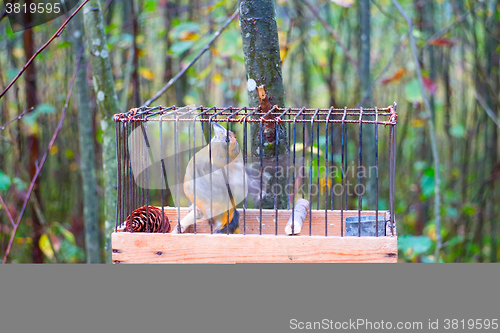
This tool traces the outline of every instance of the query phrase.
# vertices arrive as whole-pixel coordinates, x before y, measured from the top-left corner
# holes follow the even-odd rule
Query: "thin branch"
[[[471,14],[479,4],[476,4],[472,9],[461,15],[453,22],[449,25],[441,29],[429,38],[423,46],[422,48],[424,49],[431,45],[432,42],[439,38],[449,30],[457,24],[458,24],[465,20],[469,14]]]
[[[224,24],[219,30],[215,32],[213,36],[210,40],[205,46],[197,55],[194,59],[193,59],[185,66],[182,69],[176,76],[169,80],[167,84],[158,92],[152,97],[144,103],[144,106],[148,106],[157,99],[168,89],[180,78],[184,75],[191,66],[207,51],[213,43],[219,36],[222,31],[238,16],[239,10],[237,9],[232,15],[232,16],[228,18]]]
[[[402,23],[401,22],[398,18],[391,15],[383,10],[382,6],[374,0],[371,0],[371,1],[379,10],[382,13],[387,17],[394,21],[398,23]]]
[[[104,6],[103,11],[104,14],[106,12],[113,1],[114,0],[107,0],[107,1]]]
[[[27,113],[34,109],[34,107],[32,107],[30,108],[25,110],[15,118],[9,121],[0,127],[1,130],[4,130],[6,126],[7,126],[17,120],[19,120]]]
[[[431,105],[427,96],[424,86],[422,74],[418,57],[418,52],[414,36],[413,35],[413,25],[412,21],[401,6],[397,0],[393,0],[393,3],[407,22],[409,30],[410,42],[413,55],[416,66],[416,71],[420,89],[422,94],[427,111],[427,119],[429,126],[429,130],[432,152],[434,163],[435,182],[434,187],[435,194],[434,207],[436,234],[436,242],[435,261],[439,263],[439,254],[442,244],[441,234],[440,207],[440,183],[441,183],[439,171],[439,157],[437,147],[437,142],[434,124],[434,121],[431,114]]]
[[[318,10],[311,5],[307,0],[302,0],[302,1],[308,8],[313,14],[321,23],[330,34],[333,38],[343,50],[347,58],[356,70],[357,73],[358,67],[357,63],[351,56],[349,50],[342,42],[339,36],[333,29],[327,21],[322,18],[319,14]]]
[[[13,80],[10,83],[0,94],[0,100],[24,72],[27,68],[33,61],[37,55],[43,51],[54,39],[60,35],[65,28],[66,26],[69,22],[79,11],[89,0],[84,0],[84,1],[71,15],[60,27],[48,41],[39,49],[34,54],[23,67]]]
[[[500,127],[500,123],[497,117],[493,111],[489,108],[486,102],[483,97],[479,94],[477,90],[475,90],[475,96],[477,100],[486,112],[488,116],[492,119],[497,126],[499,129]]]
[[[13,218],[9,210],[2,197],[0,195],[0,203],[6,212],[7,215],[12,225],[15,226],[15,223]]]
[[[13,229],[11,235],[8,246],[4,255],[2,263],[6,263],[9,254],[18,228],[29,200],[32,192],[34,188],[35,183],[40,173],[49,152],[52,147],[63,124],[71,95],[73,84],[74,84],[79,67],[81,58],[84,51],[83,46],[80,51],[79,57],[75,67],[75,69],[69,85],[68,91],[65,103],[61,113],[60,119],[46,150],[40,162],[36,166],[36,171],[30,184],[28,191],[24,200],[23,205]]]

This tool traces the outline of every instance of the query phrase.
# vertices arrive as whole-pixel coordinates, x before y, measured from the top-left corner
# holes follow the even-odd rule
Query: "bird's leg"
[[[200,211],[198,207],[194,208],[194,205],[191,205],[189,208],[188,214],[179,222],[180,226],[180,233],[183,233],[190,225],[194,224],[196,220],[198,220],[202,219],[203,215],[201,211]],[[179,225],[174,226],[172,232],[174,234],[178,234],[179,232]]]

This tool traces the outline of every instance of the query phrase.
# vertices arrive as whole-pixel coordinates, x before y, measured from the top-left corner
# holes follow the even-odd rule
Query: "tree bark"
[[[117,193],[116,174],[117,176],[116,147],[116,141],[112,116],[120,111],[117,95],[116,94],[107,44],[100,4],[100,0],[91,0],[89,5],[84,8],[84,18],[87,40],[87,46],[89,51],[92,68],[92,77],[94,84],[94,88],[100,112],[101,120],[101,126],[103,133],[103,146],[102,153],[105,194],[105,261],[111,263],[111,234],[114,228]]]
[[[73,44],[75,64],[80,57],[80,63],[76,78],[75,86],[77,94],[79,143],[80,153],[80,166],[83,190],[83,208],[85,236],[86,263],[100,263],[100,239],[99,224],[100,218],[99,214],[100,200],[96,189],[97,181],[95,166],[95,153],[92,121],[93,116],[90,107],[90,97],[87,80],[87,57],[84,48],[84,31],[83,20],[80,15],[76,15],[71,23],[73,27]]]
[[[490,187],[490,194],[491,198],[489,203],[489,207],[487,215],[490,222],[490,254],[489,258],[490,262],[497,262],[497,217],[495,213],[496,200],[495,179],[497,177],[495,174],[498,170],[498,127],[492,124],[493,130],[491,139],[489,141],[490,148],[491,168],[490,175],[491,179],[489,183]],[[499,44],[498,39],[500,36],[498,19],[487,18],[484,26],[492,32],[488,35],[486,43],[487,65],[486,73],[488,73],[491,86],[497,91],[500,87],[499,67],[500,55],[494,50],[498,50]],[[498,94],[496,99],[488,93],[488,102],[496,116],[498,117]],[[495,0],[495,11],[498,15],[498,8],[500,1]]]
[[[26,69],[25,75],[26,85],[26,94],[27,108],[36,107],[38,103],[37,96],[36,73],[36,68],[34,63]],[[31,218],[33,226],[33,232],[32,236],[33,242],[33,263],[43,263],[43,254],[39,246],[40,238],[43,232],[42,227],[34,208],[31,209]],[[39,140],[38,133],[33,133],[28,136],[27,147],[29,150],[29,173],[31,178],[33,178],[36,172],[36,164],[39,156]],[[28,29],[23,32],[24,49],[26,60],[27,61],[33,56],[34,52],[33,29]],[[35,183],[33,194],[37,198],[39,203],[41,204],[40,197],[40,182],[38,177]],[[28,12],[27,15],[31,15]]]
[[[243,49],[247,78],[249,107],[256,107],[260,105],[256,87],[264,84],[271,106],[276,105],[284,108],[284,92],[277,25],[275,15],[274,0],[240,0],[240,22],[243,44]],[[286,129],[278,123],[276,127],[277,133],[274,125],[268,126],[262,126],[263,130],[262,136],[265,143],[261,148],[260,141],[261,137],[260,124],[252,124],[251,129],[251,153],[254,165],[260,165],[260,157],[262,156],[264,170],[273,170],[278,157],[280,166],[284,166],[288,161],[289,150]],[[271,193],[270,187],[276,183],[282,195],[263,195],[261,202],[259,194],[254,199],[255,208],[274,208],[274,200],[276,196],[278,208],[286,208],[288,199],[286,194],[287,176],[283,174],[276,179],[274,174],[270,174],[264,187],[270,190],[265,193]],[[278,154],[276,154],[276,135],[278,139]]]
[[[360,0],[358,7],[359,13],[360,33],[359,76],[361,91],[361,97],[368,96],[362,101],[361,106],[368,107],[372,107],[372,95],[370,89],[371,84],[370,65],[370,58],[371,42],[370,35],[371,31],[370,22],[371,18],[370,13],[370,0]],[[366,123],[363,127],[363,150],[365,153],[363,159],[367,170],[372,170],[371,167],[375,166],[375,152],[373,147],[375,130],[373,125]],[[366,180],[366,196],[369,209],[375,209],[376,202],[375,183],[376,175],[368,173]],[[366,117],[367,120],[374,120],[374,117]]]
[[[137,20],[138,12],[138,7],[134,1],[135,0],[130,0],[130,4],[132,19],[132,24],[133,46],[134,50],[133,61],[133,70],[132,75],[133,89],[133,93],[134,107],[138,107],[141,105],[140,98],[140,80],[138,72],[139,70],[139,50],[137,45],[138,27],[138,18]]]

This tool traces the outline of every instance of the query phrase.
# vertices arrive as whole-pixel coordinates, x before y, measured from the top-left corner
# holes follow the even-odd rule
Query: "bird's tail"
[[[230,222],[231,223],[227,223],[227,212],[223,213],[222,222],[222,226],[218,229],[216,229],[213,233],[224,234],[228,233],[228,228],[230,234],[238,234],[239,232],[239,214],[237,210],[235,209],[231,209],[230,211],[230,216],[231,214],[231,210],[235,213],[232,214],[232,218]]]

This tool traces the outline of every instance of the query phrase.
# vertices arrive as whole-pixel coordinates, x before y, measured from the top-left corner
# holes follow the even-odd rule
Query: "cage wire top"
[[[271,122],[292,122],[300,123],[304,122],[335,123],[360,123],[386,125],[396,125],[397,121],[396,102],[392,105],[384,108],[332,108],[295,108],[289,107],[285,108],[281,108],[275,105],[268,112],[263,112],[261,107],[221,107],[187,106],[181,107],[175,106],[165,107],[160,105],[155,107],[149,107],[145,106],[131,109],[127,112],[115,114],[112,119],[116,122],[174,121],[193,121],[188,117],[183,119],[183,115],[198,113],[198,116],[205,116],[205,118],[195,118],[196,121],[205,122],[246,122],[250,123]],[[178,116],[173,118],[161,118],[158,116],[172,116],[174,115]],[[217,116],[221,116],[226,118],[217,118]]]

